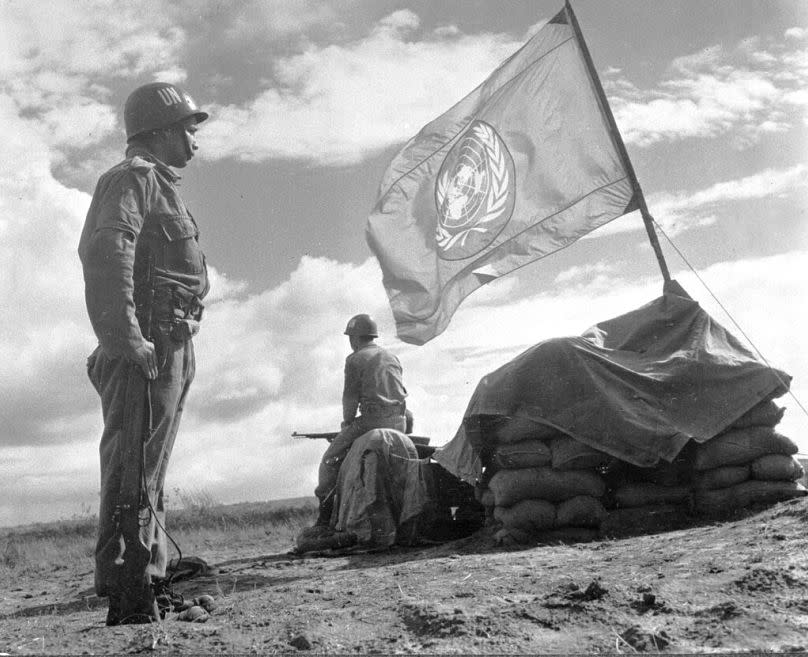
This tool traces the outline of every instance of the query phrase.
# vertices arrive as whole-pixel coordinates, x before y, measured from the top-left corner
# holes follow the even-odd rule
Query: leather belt
[[[370,403],[362,403],[360,408],[362,416],[363,415],[374,417],[385,417],[397,415],[404,416],[406,409],[406,404],[403,402],[388,404],[376,403],[372,402]]]

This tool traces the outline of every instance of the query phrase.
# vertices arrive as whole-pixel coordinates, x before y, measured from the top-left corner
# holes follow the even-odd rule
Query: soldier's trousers
[[[164,577],[167,563],[166,535],[159,525],[165,526],[163,491],[165,476],[187,393],[196,371],[192,340],[177,342],[161,331],[156,343],[159,369],[158,378],[148,382],[139,367],[124,358],[109,359],[99,347],[88,359],[88,374],[101,399],[104,427],[100,445],[101,489],[95,575],[95,587],[97,595],[114,597],[140,589],[146,596],[151,577]]]

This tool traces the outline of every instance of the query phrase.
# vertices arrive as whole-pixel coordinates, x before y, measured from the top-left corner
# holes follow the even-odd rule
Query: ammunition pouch
[[[200,322],[205,308],[198,297],[179,288],[167,288],[159,288],[155,291],[153,315],[160,320],[192,320]]]
[[[198,297],[179,288],[160,287],[148,295],[143,295],[145,303],[138,305],[138,313],[142,325],[147,317],[151,319],[151,326],[163,326],[172,339],[179,342],[185,342],[194,337],[200,331],[200,322],[205,308]],[[150,330],[149,335],[154,333]]]

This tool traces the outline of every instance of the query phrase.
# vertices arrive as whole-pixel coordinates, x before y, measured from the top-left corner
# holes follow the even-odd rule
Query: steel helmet
[[[344,334],[350,336],[357,336],[378,337],[378,330],[376,322],[367,314],[358,314],[350,319],[346,327]]]
[[[173,84],[162,82],[154,82],[136,88],[127,98],[124,109],[124,120],[126,131],[127,141],[142,133],[169,127],[189,117],[195,117],[197,124],[209,118],[209,114],[199,109],[189,94]]]

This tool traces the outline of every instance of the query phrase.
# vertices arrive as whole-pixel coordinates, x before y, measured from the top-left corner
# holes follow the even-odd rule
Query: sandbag
[[[587,470],[558,471],[548,467],[539,467],[514,470],[501,470],[494,475],[489,483],[489,487],[493,492],[497,506],[508,507],[521,500],[532,499],[541,499],[557,502],[579,495],[589,495],[593,497],[602,497],[605,492],[605,483],[597,473]]]
[[[495,441],[500,444],[505,444],[530,440],[541,440],[561,434],[559,430],[553,427],[521,417],[514,417],[510,418],[503,418],[503,421],[497,425],[493,433]]]
[[[690,494],[690,489],[686,486],[661,486],[650,483],[637,483],[624,485],[613,492],[613,498],[618,507],[635,507],[658,504],[676,504],[687,500]]]
[[[513,528],[530,533],[553,528],[555,524],[556,508],[554,504],[545,500],[537,499],[524,499],[509,507],[494,507],[494,518],[503,524],[504,528]]]
[[[491,459],[492,465],[498,468],[511,469],[516,469],[549,465],[551,461],[551,454],[549,446],[543,441],[534,439],[499,445],[494,449]]]
[[[595,468],[608,462],[611,457],[607,454],[591,447],[566,435],[562,435],[550,440],[550,450],[552,454],[552,468],[559,470],[567,470]]]
[[[770,454],[757,458],[751,465],[751,471],[753,479],[772,481],[796,481],[802,478],[804,474],[804,470],[801,464],[794,457],[781,454]]]
[[[699,472],[694,479],[694,489],[701,490],[709,490],[725,488],[744,482],[750,478],[751,469],[748,464],[734,466],[725,466]]]
[[[617,537],[630,535],[645,534],[661,531],[665,531],[687,526],[692,520],[688,515],[687,511],[682,505],[664,504],[622,508],[610,511],[600,526],[601,535]]]
[[[766,426],[773,427],[781,421],[785,411],[785,407],[779,407],[772,399],[758,404],[744,414],[729,426],[732,429],[737,429],[755,426]]]
[[[796,482],[778,481],[764,481],[752,479],[728,488],[702,491],[697,491],[694,496],[694,508],[696,512],[710,515],[723,514],[755,504],[771,504],[793,498],[805,496],[808,492],[805,487]]]
[[[489,488],[475,488],[475,496],[482,506],[487,508],[495,506],[495,501],[493,493]]]
[[[590,496],[576,496],[559,503],[556,509],[555,527],[599,527],[607,514],[606,510],[600,500]]]
[[[770,427],[759,426],[735,430],[719,435],[696,447],[694,461],[694,466],[697,471],[706,470],[723,466],[749,463],[759,457],[768,454],[781,454],[792,455],[798,452],[798,446],[787,437],[780,434]]]
[[[494,537],[495,542],[497,545],[508,546],[519,544],[526,544],[531,542],[532,536],[529,532],[522,531],[515,528],[505,528],[503,527],[495,532]]]

